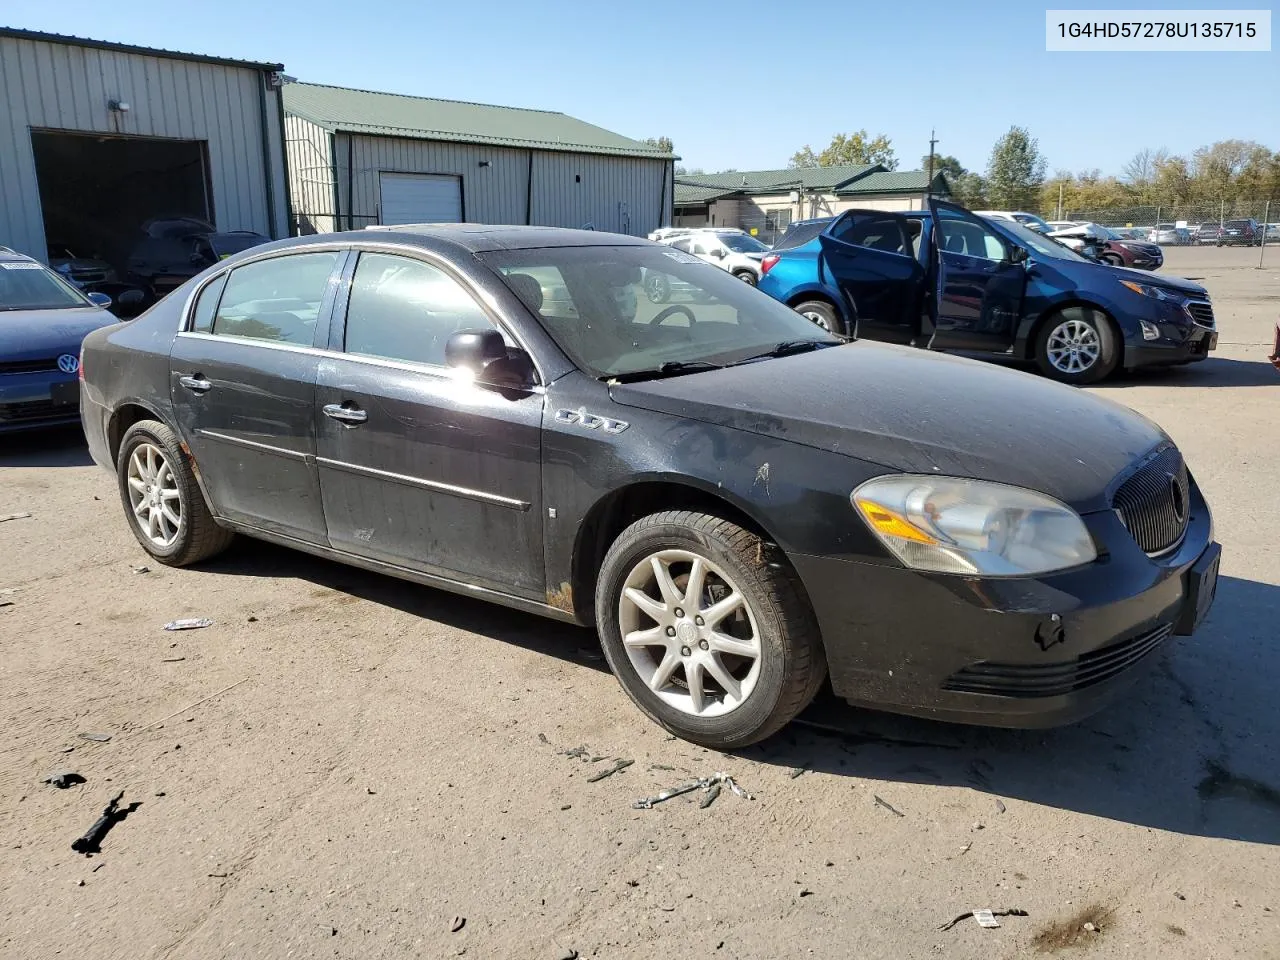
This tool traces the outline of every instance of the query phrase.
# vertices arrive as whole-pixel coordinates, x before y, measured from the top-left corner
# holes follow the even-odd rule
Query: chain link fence
[[[1052,222],[1094,223],[1119,231],[1144,232],[1147,239],[1173,245],[1202,242],[1251,244],[1255,245],[1280,243],[1280,199],[1252,199],[1214,202],[1180,202],[1168,204],[1124,205],[1078,209],[1067,206],[1047,212],[1044,218]]]

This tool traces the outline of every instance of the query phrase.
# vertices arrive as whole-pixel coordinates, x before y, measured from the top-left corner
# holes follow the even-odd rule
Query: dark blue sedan
[[[763,258],[759,289],[833,332],[936,349],[999,354],[1035,362],[1044,374],[1070,384],[1094,383],[1117,369],[1192,362],[1205,359],[1218,341],[1212,305],[1204,287],[1183,279],[1097,263],[1017,223],[980,217],[953,204],[932,200],[929,211],[899,213],[874,210],[848,210],[826,224],[814,220],[803,225],[797,246],[787,246]]]
[[[17,431],[79,422],[79,373],[81,343],[88,333],[117,321],[105,308],[111,300],[101,293],[83,293],[37,261],[0,246],[0,433]]]

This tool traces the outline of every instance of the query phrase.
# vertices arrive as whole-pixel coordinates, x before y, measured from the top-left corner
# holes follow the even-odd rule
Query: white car
[[[1003,220],[1015,222],[1043,234],[1048,234],[1052,229],[1047,222],[1035,214],[1023,211],[1010,211],[981,210],[972,212],[977,215],[991,219]]]
[[[768,247],[742,230],[727,228],[708,228],[691,230],[659,241],[697,257],[728,272],[753,286],[758,283],[761,272],[760,262],[769,251]]]

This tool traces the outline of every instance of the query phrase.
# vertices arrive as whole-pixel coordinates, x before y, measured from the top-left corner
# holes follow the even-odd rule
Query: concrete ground
[[[1175,437],[1214,507],[1224,557],[1218,601],[1199,635],[1177,641],[1126,701],[1077,726],[1046,732],[986,731],[865,713],[826,700],[773,741],[740,755],[719,755],[668,738],[632,707],[602,665],[593,634],[249,541],[201,569],[169,570],[147,559],[126,528],[112,477],[90,464],[76,433],[0,440],[0,514],[31,512],[0,527],[0,869],[0,958],[420,957],[713,957],[1006,958],[1038,953],[1096,957],[1280,957],[1280,556],[1276,508],[1280,458],[1280,374],[1264,361],[1280,309],[1280,252],[1259,272],[1256,250],[1170,249],[1165,272],[1203,278],[1215,298],[1222,341],[1213,359],[1193,367],[1124,377],[1096,389],[1158,420]],[[707,810],[685,796],[646,811],[631,802],[692,776],[729,771],[755,799],[725,793]],[[89,859],[69,848],[118,789],[133,809]],[[939,926],[971,908],[1026,910],[987,930],[968,918],[946,932]],[[76,770],[88,783],[59,791],[39,781],[55,769]],[[161,624],[186,615],[213,618],[210,629],[169,634]],[[636,761],[615,776],[589,781],[618,757]]]

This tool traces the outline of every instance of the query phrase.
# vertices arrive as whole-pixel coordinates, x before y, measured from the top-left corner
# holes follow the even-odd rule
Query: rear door
[[[332,249],[281,255],[244,264],[210,281],[200,291],[187,328],[175,337],[170,359],[171,394],[179,428],[195,459],[201,479],[217,513],[232,520],[310,542],[325,543],[325,528],[315,463],[314,398],[320,353],[315,346],[328,335],[327,319],[346,251]]]
[[[430,257],[367,250],[360,252],[345,296],[339,299],[329,352],[320,366],[315,404],[319,474],[329,541],[340,550],[453,580],[545,602],[541,514],[541,426],[544,395],[540,387],[525,391],[495,390],[445,365],[445,346],[453,332],[492,328],[499,324],[447,262]]]
[[[1020,317],[1027,276],[1026,264],[1013,260],[1014,243],[1003,236],[986,220],[956,205],[932,199],[929,204],[933,215],[937,290],[933,302],[935,331],[929,346],[935,348],[1002,352],[1012,346]]]
[[[824,270],[839,289],[856,324],[856,333],[859,337],[905,343],[913,339],[919,328],[925,273],[912,244],[919,231],[905,217],[884,211],[850,210],[840,215],[819,238],[822,251],[820,273]]]

